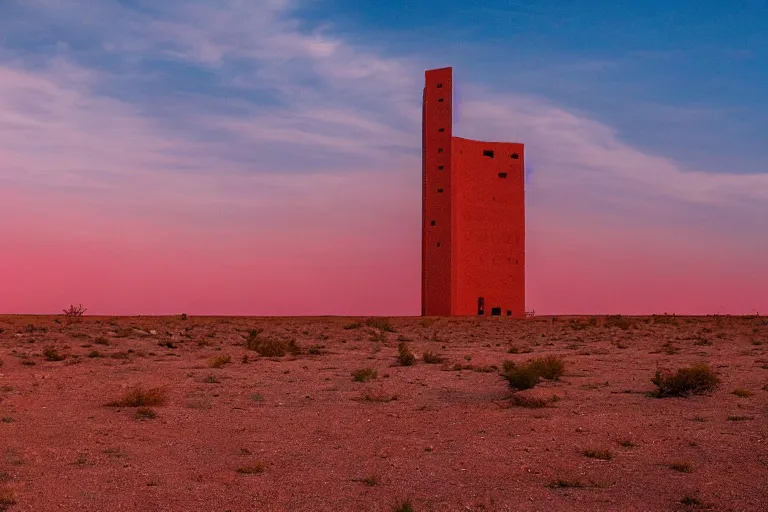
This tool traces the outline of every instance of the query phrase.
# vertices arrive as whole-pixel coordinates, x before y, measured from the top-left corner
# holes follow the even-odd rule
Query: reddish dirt
[[[67,326],[64,317],[0,316],[0,504],[9,510],[136,511],[361,511],[389,511],[409,499],[415,511],[470,510],[727,510],[764,511],[768,493],[768,319],[735,317],[624,319],[629,325],[590,325],[586,318],[389,319],[394,332],[347,324],[365,319],[313,318],[89,317]],[[560,381],[545,381],[520,395],[560,398],[541,409],[511,405],[509,385],[499,373],[503,362],[551,354],[563,356],[567,367]],[[715,392],[684,398],[648,397],[656,367],[672,369],[702,361],[710,363],[723,382]],[[106,406],[136,385],[167,390],[167,403],[153,407],[156,419],[136,419],[136,408]],[[264,329],[259,338],[295,338],[303,353],[273,359],[244,348],[249,329]],[[396,365],[398,338],[405,338],[418,357],[427,349],[446,357],[447,364]],[[379,376],[368,382],[353,382],[351,371],[373,366]],[[229,354],[232,361],[220,368],[208,367],[212,357]],[[44,347],[53,346],[65,358],[59,362],[45,359]],[[585,450],[609,450],[610,461],[586,457]],[[236,469],[262,463],[264,472],[244,475]],[[551,487],[558,480],[583,484],[581,488]],[[397,398],[383,403],[361,399],[366,395]],[[739,387],[754,393],[747,398],[732,394]],[[688,464],[689,473],[671,468],[674,463]],[[454,370],[457,363],[471,368]]]

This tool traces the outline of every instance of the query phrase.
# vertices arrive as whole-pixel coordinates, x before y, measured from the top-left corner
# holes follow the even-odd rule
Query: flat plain
[[[768,500],[768,318],[753,317],[535,317],[523,320],[503,318],[415,318],[79,317],[51,316],[0,316],[0,510],[155,511],[342,511],[763,510]],[[653,397],[656,369],[672,371],[701,362],[709,364],[721,383],[712,391],[680,397]],[[515,391],[503,376],[505,360],[521,365],[535,357],[560,357],[566,366],[558,380],[543,379],[531,389]]]

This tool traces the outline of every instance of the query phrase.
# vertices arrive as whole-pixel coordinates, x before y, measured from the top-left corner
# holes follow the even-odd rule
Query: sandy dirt
[[[766,510],[768,489],[768,320],[760,317],[652,318],[584,318],[388,319],[392,331],[366,325],[364,318],[87,317],[69,325],[64,317],[0,316],[0,510],[147,511],[383,511],[404,510],[424,511],[585,510]],[[545,381],[517,395],[551,400],[544,408],[516,406],[501,370],[504,360],[520,362],[550,353],[564,358],[567,367],[560,381]],[[683,398],[653,398],[655,369],[673,369],[703,361],[709,363],[723,382],[714,392]],[[261,331],[250,339],[295,341],[302,353],[268,358],[245,346],[251,330]],[[142,409],[110,405],[136,386],[166,394],[164,404]],[[412,367],[398,364],[398,344],[405,340],[418,359]],[[377,378],[357,383],[351,373],[364,368],[376,369]],[[426,364],[421,358],[426,350],[445,358],[444,363]],[[211,368],[216,356],[230,356],[230,362]],[[603,459],[584,455],[591,449]]]

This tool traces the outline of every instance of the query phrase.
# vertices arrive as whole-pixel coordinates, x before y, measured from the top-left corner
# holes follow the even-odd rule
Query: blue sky
[[[674,251],[681,261],[712,253],[713,240],[731,251],[709,262],[709,274],[737,266],[768,282],[768,187],[765,145],[768,115],[768,3],[759,0],[610,2],[587,0],[480,2],[309,0],[167,0],[0,0],[0,189],[7,193],[6,208],[29,219],[24,244],[49,236],[51,221],[69,215],[78,218],[80,237],[125,230],[140,234],[142,222],[151,224],[158,241],[164,229],[176,230],[177,247],[237,232],[271,254],[304,255],[293,239],[322,231],[331,243],[317,250],[329,257],[360,257],[356,249],[336,254],[347,240],[365,240],[366,262],[388,253],[398,275],[381,300],[399,312],[417,310],[418,276],[421,90],[425,68],[454,66],[457,135],[482,139],[510,140],[526,143],[531,299],[542,307],[579,309],[550,301],[554,283],[541,255],[558,248],[572,254],[573,264],[605,249],[606,238],[617,248],[612,265],[630,265],[628,255],[652,246],[647,273]],[[594,307],[609,308],[613,295],[604,290]],[[408,306],[395,306],[403,286],[409,290]],[[361,286],[348,294],[352,303],[360,303]],[[576,265],[570,274],[592,275]],[[197,231],[181,229],[192,221]]]

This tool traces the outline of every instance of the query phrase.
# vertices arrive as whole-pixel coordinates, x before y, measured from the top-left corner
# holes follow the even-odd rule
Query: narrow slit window
[[[438,132],[445,132],[445,128],[440,128],[439,127]]]
[[[484,313],[484,299],[483,297],[479,297],[478,300],[478,315],[483,315]]]
[[[438,241],[436,245],[439,249],[441,247],[441,243],[439,242]]]
[[[498,177],[501,178],[507,178],[507,173],[505,172],[500,172],[499,174],[498,172]]]
[[[439,102],[444,102],[444,99],[443,98],[439,98],[438,101]]]
[[[430,224],[431,226],[435,226],[436,225],[436,221],[432,220]]]
[[[492,150],[483,150],[483,156],[489,157],[490,158],[494,158],[494,151]]]

